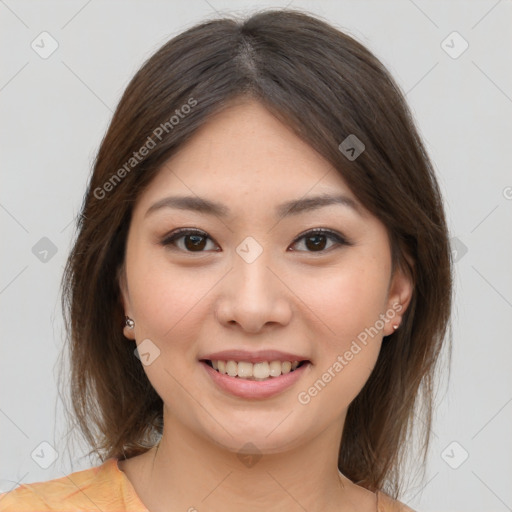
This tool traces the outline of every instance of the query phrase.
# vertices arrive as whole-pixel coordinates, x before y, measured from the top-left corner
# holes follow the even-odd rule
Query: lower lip
[[[270,397],[278,394],[289,388],[301,378],[310,365],[309,361],[293,371],[278,377],[271,377],[266,380],[258,381],[248,380],[236,377],[232,377],[226,374],[222,374],[203,361],[200,362],[217,386],[233,395],[243,398],[252,399],[261,399]]]

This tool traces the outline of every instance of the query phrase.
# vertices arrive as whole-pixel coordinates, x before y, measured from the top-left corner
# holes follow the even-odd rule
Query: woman
[[[49,482],[22,485],[0,498],[0,510],[97,510],[107,511],[248,510],[369,511],[412,510],[398,500],[404,451],[420,397],[426,455],[432,405],[433,375],[449,321],[451,298],[451,265],[447,229],[437,181],[402,94],[382,64],[364,46],[319,19],[295,11],[265,11],[239,23],[227,18],[202,23],[173,38],[145,63],[127,87],[100,148],[82,209],[77,237],[65,270],[63,304],[70,336],[73,405],[81,430],[102,464]]]

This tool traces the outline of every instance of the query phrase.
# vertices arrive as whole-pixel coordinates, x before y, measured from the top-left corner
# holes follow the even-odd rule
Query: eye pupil
[[[191,234],[193,235],[189,235],[185,236],[185,246],[189,249],[204,249],[205,243],[206,238],[202,236],[197,234]],[[187,241],[190,241],[188,240],[192,241],[192,245],[188,244]]]
[[[318,249],[323,250],[325,247],[326,236],[321,234],[317,234],[307,237],[306,241],[306,245],[308,249]],[[309,243],[310,240],[315,240],[311,246]],[[321,239],[320,241],[318,240]]]

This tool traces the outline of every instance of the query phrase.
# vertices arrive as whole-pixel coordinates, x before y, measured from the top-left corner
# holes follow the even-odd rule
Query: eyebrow
[[[297,215],[306,212],[333,205],[341,205],[349,208],[361,215],[360,207],[354,200],[346,196],[325,194],[317,196],[288,201],[276,207],[275,212],[277,218],[281,219],[293,215]],[[224,218],[229,217],[230,211],[228,207],[218,202],[196,196],[169,196],[158,201],[151,206],[146,212],[145,217],[158,210],[165,208],[173,208],[183,210],[188,210]]]

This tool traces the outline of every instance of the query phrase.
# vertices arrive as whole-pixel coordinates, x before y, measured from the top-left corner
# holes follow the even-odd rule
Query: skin
[[[337,171],[324,159],[255,100],[238,101],[205,124],[184,147],[167,162],[137,200],[132,217],[120,285],[126,314],[135,321],[134,329],[125,328],[124,335],[138,344],[149,338],[161,354],[143,369],[164,403],[164,432],[160,445],[143,454],[119,463],[143,503],[151,512],[196,510],[221,511],[335,511],[376,510],[376,495],[355,484],[337,471],[337,456],[347,408],[365,384],[377,360],[383,336],[391,334],[408,306],[412,290],[411,281],[399,270],[392,274],[390,242],[384,224],[362,207]],[[249,350],[272,349],[296,353],[312,362],[302,377],[290,389],[270,398],[250,401],[219,391],[197,358],[212,351],[241,348]],[[371,326],[396,304],[403,307],[322,390],[305,405],[298,401],[298,392],[307,391],[366,328]],[[170,195],[192,195],[221,202],[232,211],[229,218],[163,207],[146,216],[147,210],[156,202]],[[277,220],[273,209],[283,202],[323,193],[342,194],[354,200],[357,209],[337,204]],[[207,233],[201,253],[184,237],[165,247],[161,242],[172,231],[182,227],[196,228]],[[318,250],[298,234],[324,227],[344,235],[353,245],[339,245],[327,237]],[[249,235],[264,249],[252,264],[241,258],[235,248]],[[249,468],[237,455],[248,441],[255,445],[262,457]]]

